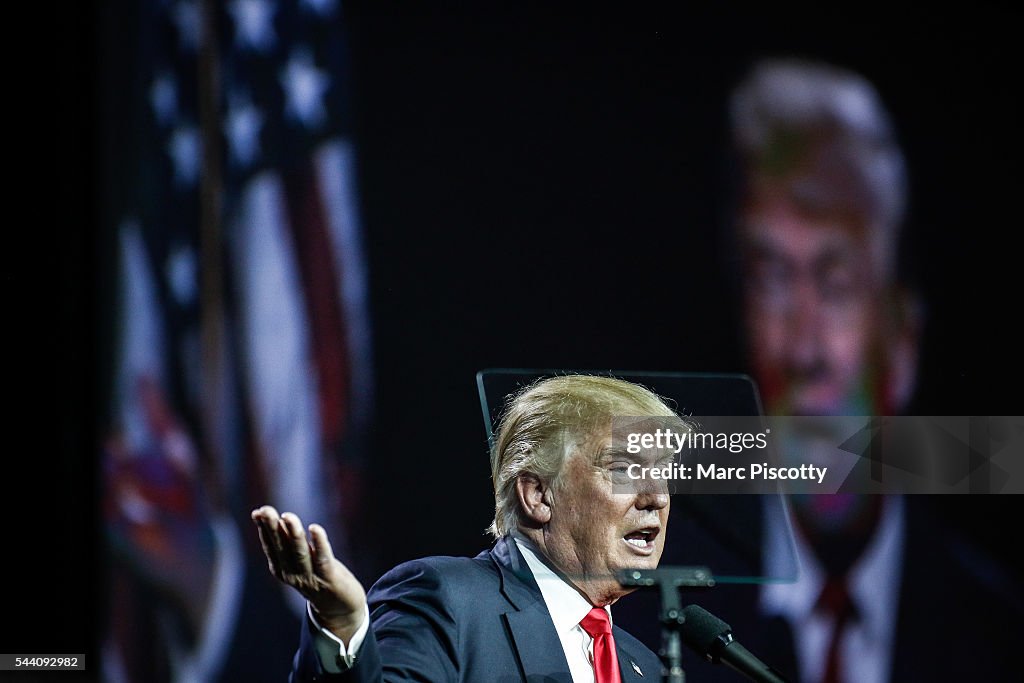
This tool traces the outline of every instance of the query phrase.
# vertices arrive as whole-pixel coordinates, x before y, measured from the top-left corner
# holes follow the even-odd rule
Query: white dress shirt
[[[593,639],[580,627],[580,622],[593,609],[593,605],[540,558],[538,553],[526,539],[514,533],[513,538],[523,555],[538,585],[560,640],[574,683],[595,683],[595,674],[593,664]],[[611,622],[610,608],[606,606]]]
[[[893,653],[893,637],[899,598],[898,594],[905,524],[903,502],[897,495],[885,498],[878,527],[862,554],[848,572],[848,590],[860,617],[848,623],[840,648],[844,680],[865,683],[888,683]],[[825,571],[798,529],[794,529],[793,536],[800,574],[796,583],[767,583],[762,586],[760,602],[764,614],[784,617],[791,627],[802,680],[817,681],[823,677],[828,648],[835,626],[835,618],[814,608],[825,582]],[[766,566],[770,576],[773,568],[787,564],[778,540],[787,534],[785,519],[770,514],[766,516]]]
[[[580,621],[594,608],[587,600],[540,558],[540,553],[526,539],[517,534],[513,534],[513,539],[525,558],[527,564],[537,583],[559,638],[574,683],[594,683],[595,679],[593,664],[593,639],[580,627]],[[370,619],[367,606],[363,621],[347,647],[342,641],[319,625],[309,607],[308,612],[310,620],[315,627],[314,642],[322,665],[328,673],[337,673],[345,669],[338,664],[339,656],[346,667],[351,667],[357,653],[368,632]],[[606,610],[611,621],[610,608],[606,606]]]

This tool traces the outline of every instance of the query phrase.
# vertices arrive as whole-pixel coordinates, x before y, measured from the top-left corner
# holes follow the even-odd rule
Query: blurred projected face
[[[628,568],[656,568],[662,555],[670,501],[665,481],[650,481],[633,487],[623,486],[629,465],[639,460],[610,448],[611,437],[591,438],[587,443],[579,444],[566,462],[560,475],[562,486],[554,492],[551,518],[545,529],[545,549],[550,559],[596,604],[607,604],[626,593],[613,577],[618,570]],[[617,493],[625,488],[631,493]]]
[[[799,213],[791,203],[777,197],[753,203],[746,213],[742,230],[746,252],[745,275],[745,322],[748,348],[768,413],[780,415],[864,415],[873,413],[872,397],[881,322],[878,292],[868,241],[863,230],[858,231],[849,221]]]

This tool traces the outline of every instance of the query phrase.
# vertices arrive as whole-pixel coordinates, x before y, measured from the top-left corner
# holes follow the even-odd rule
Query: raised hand
[[[308,600],[319,623],[347,644],[360,626],[365,614],[366,597],[364,588],[351,572],[334,556],[326,531],[318,524],[310,524],[308,540],[301,521],[294,513],[288,512],[279,515],[274,507],[266,505],[253,511],[251,516],[257,527],[263,550],[267,558],[270,572],[285,584],[295,589]]]

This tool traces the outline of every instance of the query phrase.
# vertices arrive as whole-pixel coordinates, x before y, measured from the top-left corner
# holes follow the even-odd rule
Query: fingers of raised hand
[[[309,530],[310,544],[313,550],[312,559],[312,563],[315,573],[322,577],[329,577],[334,570],[337,562],[335,557],[328,537],[323,527],[317,524],[311,524]]]
[[[290,511],[280,514],[271,506],[264,506],[252,512],[271,573],[285,584],[295,589],[310,601],[324,625],[338,627],[337,633],[345,632],[349,625],[358,626],[365,608],[365,590],[349,569],[336,559],[326,532],[319,524],[310,524],[308,540],[300,519]]]
[[[283,580],[283,574],[286,560],[283,534],[281,528],[281,518],[275,508],[271,506],[263,506],[253,511],[251,516],[257,528],[262,548],[268,561],[269,571],[276,577]]]
[[[284,574],[298,577],[304,581],[311,581],[313,577],[313,571],[310,547],[300,519],[294,513],[286,512],[281,515],[278,524],[281,540],[281,563]]]
[[[267,559],[270,572],[284,583],[296,589],[308,599],[314,599],[320,596],[336,575],[338,567],[344,567],[335,559],[325,532],[319,525],[311,525],[312,547],[303,528],[301,520],[294,513],[288,512],[280,514],[271,506],[264,506],[252,512],[252,518],[257,527],[262,547]]]

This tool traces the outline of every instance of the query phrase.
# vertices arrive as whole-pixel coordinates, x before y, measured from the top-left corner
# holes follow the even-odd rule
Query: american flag
[[[241,674],[230,653],[246,647],[245,680],[279,680],[290,662],[274,653],[295,648],[272,609],[255,606],[271,579],[255,545],[247,511],[266,502],[326,525],[336,550],[345,554],[345,510],[351,514],[372,400],[371,340],[355,176],[347,39],[340,4],[333,0],[281,3],[270,0],[154,0],[142,3],[119,2],[105,8],[106,205],[119,270],[111,303],[117,307],[109,434],[104,446],[105,506],[111,560],[109,631],[102,650],[107,680],[216,680]],[[295,616],[302,612],[297,595],[280,590]],[[159,656],[142,649],[165,644]]]

